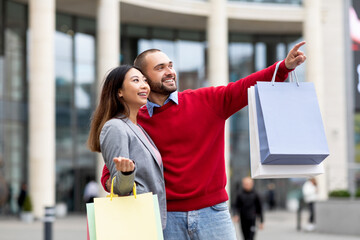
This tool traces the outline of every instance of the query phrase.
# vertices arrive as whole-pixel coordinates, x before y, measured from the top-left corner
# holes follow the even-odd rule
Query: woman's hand
[[[117,171],[120,171],[124,173],[129,172],[130,172],[134,171],[135,167],[135,163],[131,160],[127,158],[119,157],[115,158],[114,157],[113,161],[115,164]]]

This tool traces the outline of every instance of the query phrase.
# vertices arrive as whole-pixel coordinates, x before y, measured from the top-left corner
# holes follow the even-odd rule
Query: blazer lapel
[[[152,141],[152,140],[148,138],[149,141],[146,140],[144,135],[145,134],[148,136],[144,131],[144,134],[143,134],[141,133],[139,128],[127,118],[123,119],[123,120],[135,134],[141,141],[147,149],[151,154],[155,161],[159,166],[160,167],[159,163],[155,154],[153,151],[152,147],[149,142],[156,148],[154,143]],[[141,126],[140,128],[142,129]]]

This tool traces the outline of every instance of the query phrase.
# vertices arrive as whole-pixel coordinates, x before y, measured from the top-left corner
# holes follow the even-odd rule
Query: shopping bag
[[[259,131],[257,119],[257,115],[255,93],[255,87],[250,87],[248,90],[248,101],[249,123],[250,152],[250,157],[251,177],[255,179],[278,178],[289,178],[312,177],[324,173],[323,163],[312,165],[276,165],[262,164],[260,154]]]
[[[103,198],[94,198],[94,212],[96,235],[97,240],[116,240],[120,239],[135,240],[141,240],[145,239],[152,240],[163,240],[163,235],[162,231],[159,207],[157,196],[150,193],[136,194],[136,188],[134,188],[134,196],[130,196],[118,197],[113,194],[113,183],[110,196]]]
[[[261,160],[262,164],[293,164],[297,165],[318,164],[324,160],[329,155],[329,151],[326,138],[318,101],[313,83],[307,82],[274,82],[275,76],[272,82],[258,82],[255,86],[256,107],[259,132],[260,150]],[[276,75],[277,67],[273,75]]]
[[[96,231],[95,224],[94,207],[94,203],[88,203],[86,204],[87,220],[87,239],[90,240],[96,240]]]
[[[94,207],[94,203],[88,203],[86,204],[87,218],[87,239],[90,240],[96,240],[96,235],[95,218]],[[153,195],[154,204],[154,208],[156,216],[157,221],[156,222],[157,226],[158,238],[159,240],[163,239],[162,232],[162,227],[161,222],[159,205],[157,195]]]

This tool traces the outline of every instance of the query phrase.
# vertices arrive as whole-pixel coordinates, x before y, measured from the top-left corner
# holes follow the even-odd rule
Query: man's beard
[[[177,90],[176,82],[174,79],[175,84],[174,86],[168,87],[164,85],[164,81],[163,80],[159,83],[155,83],[148,78],[148,83],[150,87],[151,91],[152,92],[164,95],[168,95]]]

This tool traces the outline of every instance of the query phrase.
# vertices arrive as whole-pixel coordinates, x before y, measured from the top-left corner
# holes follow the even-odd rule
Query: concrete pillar
[[[347,108],[346,104],[347,96],[346,88],[345,57],[345,42],[344,23],[345,19],[344,14],[344,3],[342,0],[326,1],[322,0],[318,1],[306,0],[304,2],[305,13],[304,26],[304,36],[307,43],[306,46],[307,61],[306,65],[307,69],[306,77],[308,82],[314,82],[321,110],[326,132],[330,152],[330,156],[325,161],[325,174],[318,177],[320,195],[322,199],[326,199],[329,191],[336,189],[346,189],[348,186],[348,165],[349,155],[347,147],[349,143],[348,133]]]
[[[111,69],[118,66],[120,61],[120,0],[98,0],[97,3],[97,70],[98,92],[98,98],[99,98],[101,89],[100,87],[106,73]],[[102,169],[104,164],[101,154],[99,154],[98,157],[96,174],[98,182],[100,182],[100,178],[102,173]]]
[[[354,142],[349,141],[354,133],[348,131],[348,124],[354,124],[353,122],[349,122],[347,112],[348,100],[353,101],[353,99],[348,99],[347,84],[348,79],[346,72],[346,65],[345,56],[346,52],[345,47],[349,45],[345,44],[345,32],[345,21],[349,21],[345,11],[349,10],[344,8],[345,1],[341,0],[328,1],[322,0],[323,16],[322,22],[323,26],[323,36],[322,40],[323,50],[323,83],[324,94],[323,96],[324,116],[326,123],[327,136],[331,155],[327,162],[329,166],[326,178],[329,183],[328,190],[348,189],[348,162],[354,160],[349,158],[349,149],[354,149]],[[330,58],[329,53],[334,56]]]
[[[307,58],[306,65],[306,81],[314,83],[316,89],[320,107],[322,112],[323,121],[325,122],[324,109],[324,88],[323,63],[323,54],[322,35],[323,37],[322,28],[322,18],[321,1],[316,1],[306,0],[303,2],[305,15],[304,22],[304,38],[306,41],[306,46],[305,44]],[[322,175],[317,178],[319,189],[319,193],[322,199],[325,199],[327,194],[328,188],[325,175]],[[328,164],[324,164],[326,170],[327,172]]]
[[[44,215],[44,210],[45,206],[54,206],[55,202],[55,85],[54,62],[54,46],[55,24],[55,0],[30,0],[29,5],[30,38],[29,73],[29,184],[29,190],[33,206],[33,212],[36,218],[42,218]]]
[[[345,42],[344,44],[345,62],[345,70],[346,74],[345,79],[348,79],[350,81],[346,81],[347,97],[346,101],[347,111],[346,115],[347,117],[348,147],[348,158],[350,162],[348,169],[348,187],[351,192],[355,193],[357,187],[355,179],[355,174],[356,165],[354,164],[355,158],[355,129],[355,114],[354,112],[355,106],[354,79],[356,79],[354,73],[354,63],[352,47],[352,41],[350,35],[350,22],[345,20],[344,27]],[[344,3],[343,9],[345,13],[345,17],[347,17],[349,13],[350,6],[352,6],[353,0],[345,0]]]
[[[207,35],[208,47],[207,51],[208,61],[208,75],[210,86],[215,86],[224,85],[228,84],[229,80],[228,46],[228,31],[227,6],[227,0],[210,0],[210,10],[207,23]],[[229,169],[230,163],[229,164],[230,152],[230,143],[229,124],[227,120],[225,128],[225,160],[228,182],[227,187],[227,191],[230,198],[230,173]]]
[[[229,75],[228,71],[229,67],[228,58],[228,23],[226,7],[227,1],[225,0],[210,0],[211,7],[209,8],[211,9],[210,13],[208,17],[207,28],[208,54],[208,75],[211,86],[226,85],[229,80]]]

